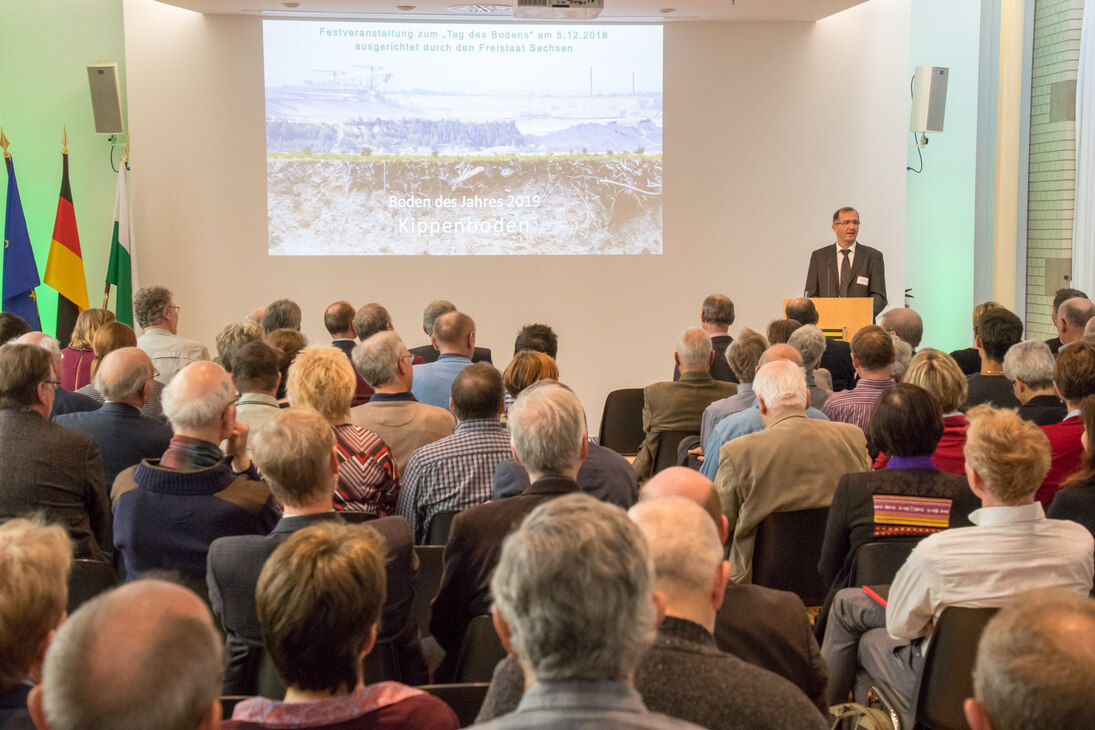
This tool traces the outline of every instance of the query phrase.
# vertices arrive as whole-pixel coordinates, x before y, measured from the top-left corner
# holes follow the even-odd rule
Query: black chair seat
[[[914,539],[894,539],[865,543],[856,550],[850,572],[852,582],[847,585],[851,587],[888,584],[892,583],[895,576],[919,541]]]
[[[75,558],[72,562],[69,585],[67,611],[70,616],[80,605],[100,594],[117,586],[116,576],[111,565],[101,561]]]
[[[700,436],[697,431],[664,431],[659,434],[653,462],[652,474],[656,474],[662,470],[678,464],[678,447],[683,440],[691,436]]]
[[[448,539],[453,519],[461,511],[457,510],[442,510],[433,515],[428,526],[426,544],[431,545],[445,545]]]
[[[941,614],[925,652],[924,662],[915,693],[915,727],[930,730],[967,730],[963,707],[965,699],[973,696],[973,681],[972,676],[979,640],[988,622],[997,612],[998,608],[979,608],[947,607]]]
[[[465,629],[453,673],[453,682],[460,683],[490,682],[496,665],[506,656],[506,652],[494,628],[492,617],[488,615],[481,615],[473,618]]]
[[[645,438],[642,419],[644,400],[643,388],[629,388],[612,391],[608,394],[603,409],[598,440],[600,445],[626,456],[632,456],[637,454]]]
[[[772,513],[757,526],[752,565],[752,582],[757,585],[796,593],[808,607],[822,605],[828,592],[828,586],[823,582],[817,569],[826,527],[828,507]]]

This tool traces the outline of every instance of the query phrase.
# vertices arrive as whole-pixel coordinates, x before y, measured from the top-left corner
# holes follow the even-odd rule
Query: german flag
[[[44,276],[44,283],[58,291],[56,336],[62,347],[67,347],[79,312],[90,307],[69,179],[68,153],[67,145],[63,150],[63,175],[58,206],[50,249]]]

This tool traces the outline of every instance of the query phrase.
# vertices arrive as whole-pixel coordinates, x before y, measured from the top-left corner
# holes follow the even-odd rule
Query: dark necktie
[[[840,269],[840,286],[841,296],[848,297],[848,288],[850,283],[851,273],[851,267],[849,259],[849,255],[851,251],[850,248],[840,250],[843,257]]]

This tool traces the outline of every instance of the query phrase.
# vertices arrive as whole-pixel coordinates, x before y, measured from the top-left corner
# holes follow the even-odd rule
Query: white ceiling
[[[605,0],[605,8],[598,20],[619,22],[660,20],[749,21],[791,21],[812,22],[845,10],[867,0]],[[409,17],[417,19],[462,19],[480,21],[495,19],[509,19],[510,15],[460,14],[449,11],[450,6],[472,4],[471,0],[353,0],[302,0],[298,3],[279,0],[158,0],[167,4],[201,13],[259,15],[267,17],[382,19]],[[507,0],[482,0],[501,5],[512,4]],[[413,6],[414,10],[398,10],[396,5]]]

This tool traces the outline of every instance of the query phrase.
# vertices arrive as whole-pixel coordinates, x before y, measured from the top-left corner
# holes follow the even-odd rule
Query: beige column
[[[1021,151],[1019,147],[1020,128],[1025,2],[1021,0],[1001,0],[996,151],[995,211],[994,218],[993,299],[1013,311],[1016,305],[1017,246],[1018,228],[1017,218],[1019,189],[1018,176]]]

